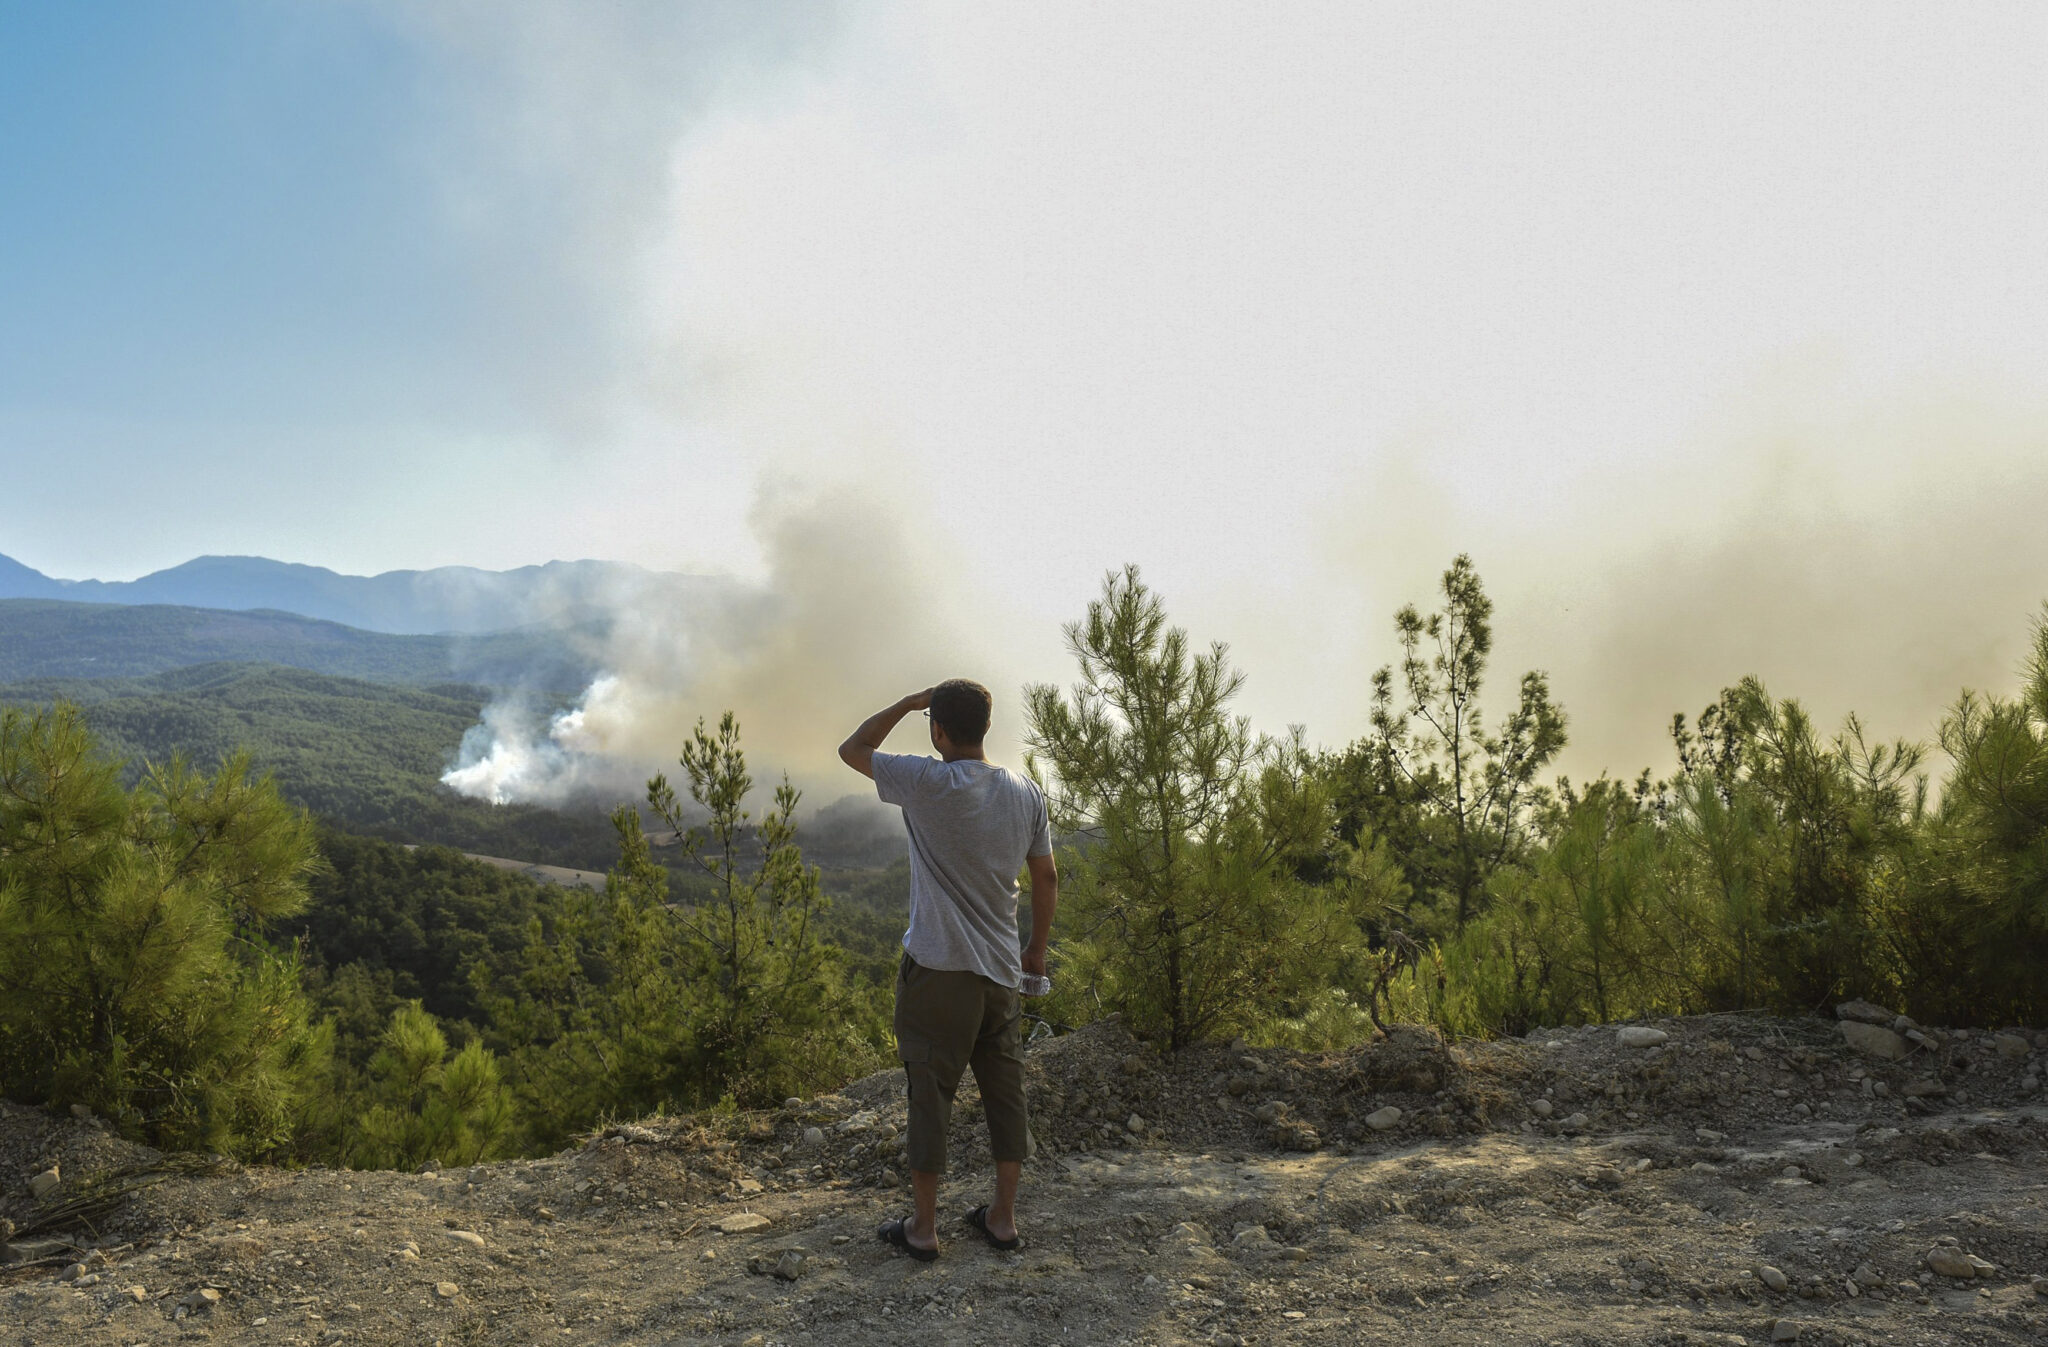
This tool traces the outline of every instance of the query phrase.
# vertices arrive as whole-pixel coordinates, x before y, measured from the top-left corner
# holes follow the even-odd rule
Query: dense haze
[[[56,95],[100,100],[75,142],[9,148],[0,436],[14,488],[0,505],[0,550],[54,575],[128,576],[200,553],[260,553],[352,571],[593,556],[734,579],[734,601],[681,611],[625,601],[598,657],[609,669],[550,758],[547,704],[502,705],[470,744],[474,789],[542,797],[577,778],[630,787],[700,716],[738,709],[758,761],[836,793],[831,747],[866,711],[939,676],[977,673],[998,690],[998,753],[1013,753],[1018,686],[1071,673],[1059,637],[1110,568],[1136,561],[1197,639],[1231,641],[1256,722],[1337,745],[1363,729],[1369,672],[1392,656],[1390,615],[1469,551],[1498,601],[1495,687],[1544,666],[1572,720],[1571,775],[1665,766],[1664,724],[1745,673],[1886,733],[1925,736],[1962,684],[2004,689],[2048,582],[2044,535],[2048,257],[2034,242],[2048,195],[2043,13],[2029,6],[1291,7],[1282,19],[1233,5],[555,5],[240,9],[156,42],[107,43],[54,17],[14,49],[99,51]]]

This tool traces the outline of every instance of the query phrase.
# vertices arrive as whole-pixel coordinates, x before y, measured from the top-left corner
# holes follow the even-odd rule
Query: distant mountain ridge
[[[406,635],[490,633],[540,625],[567,627],[628,606],[708,602],[729,589],[720,578],[654,571],[625,563],[588,560],[549,563],[503,571],[454,566],[352,577],[319,567],[255,557],[206,556],[129,581],[67,580],[53,578],[0,554],[0,599],[37,599],[100,604],[160,604],[239,611],[266,609],[339,623],[367,631]]]
[[[0,682],[50,678],[136,678],[217,662],[277,664],[333,676],[413,684],[453,682],[501,686],[517,685],[561,691],[582,687],[597,670],[588,652],[593,643],[576,630],[530,629],[477,634],[393,635],[278,611],[205,609],[167,605],[119,605],[0,598]]]

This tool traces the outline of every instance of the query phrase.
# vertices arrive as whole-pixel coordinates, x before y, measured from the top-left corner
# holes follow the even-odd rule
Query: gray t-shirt
[[[1021,984],[1017,876],[1027,857],[1051,854],[1051,839],[1046,801],[1034,781],[1008,769],[972,758],[948,762],[924,756],[874,753],[871,767],[881,801],[902,807],[910,844],[910,923],[902,945],[916,963],[931,969],[973,971],[1014,990]]]

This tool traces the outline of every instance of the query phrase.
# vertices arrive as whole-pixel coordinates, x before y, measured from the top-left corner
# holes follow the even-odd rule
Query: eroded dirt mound
[[[1028,1081],[1042,1153],[1027,1166],[1021,1254],[983,1248],[958,1214],[987,1195],[986,1146],[971,1082],[961,1091],[940,1261],[916,1265],[875,1242],[874,1225],[904,1209],[901,1074],[880,1073],[836,1093],[754,1115],[654,1118],[608,1129],[561,1156],[418,1175],[228,1167],[172,1175],[71,1231],[51,1260],[0,1269],[0,1317],[24,1344],[153,1342],[172,1337],[258,1343],[828,1343],[861,1347],[910,1337],[1027,1343],[1682,1342],[1734,1341],[2023,1343],[2048,1340],[2048,1300],[2029,1279],[2048,1274],[2048,1115],[2039,1092],[2048,1034],[1921,1034],[1898,1060],[1853,1050],[1832,1023],[1732,1016],[1541,1032],[1521,1041],[1448,1043],[1418,1028],[1351,1052],[1317,1055],[1216,1045],[1165,1057],[1110,1023],[1032,1046]],[[166,1159],[116,1140],[97,1122],[11,1107],[0,1118],[0,1181],[23,1184],[55,1162],[65,1185],[39,1203],[15,1187],[0,1215],[21,1223],[95,1172],[134,1171]]]

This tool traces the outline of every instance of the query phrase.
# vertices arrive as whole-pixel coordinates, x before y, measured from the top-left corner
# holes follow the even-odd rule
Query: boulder
[[[1929,1268],[1938,1275],[1961,1279],[1973,1279],[1978,1275],[1977,1262],[1956,1246],[1937,1245],[1928,1252],[1926,1259]]]
[[[1631,1026],[1621,1027],[1617,1032],[1617,1040],[1623,1047],[1644,1048],[1660,1045],[1668,1041],[1669,1035],[1666,1031],[1645,1026]]]
[[[0,1248],[0,1263],[7,1264],[38,1261],[58,1257],[71,1252],[75,1248],[70,1242],[58,1239],[25,1239],[13,1241]]]
[[[1866,1000],[1859,998],[1836,1005],[1836,1013],[1839,1020],[1857,1022],[1879,1026],[1889,1026],[1895,1018],[1893,1013]]]
[[[52,1165],[47,1169],[29,1178],[26,1186],[31,1197],[40,1202],[55,1193],[61,1184],[60,1168],[56,1165]]]
[[[758,1213],[748,1212],[740,1212],[717,1218],[712,1224],[713,1228],[727,1235],[748,1233],[766,1229],[770,1224],[769,1218]]]
[[[1388,1131],[1398,1125],[1403,1115],[1402,1110],[1397,1107],[1389,1105],[1368,1114],[1363,1120],[1367,1126],[1376,1131]]]
[[[2031,1046],[2027,1039],[2017,1034],[2001,1033],[1994,1036],[1994,1044],[2000,1056],[2009,1059],[2022,1059],[2029,1055]]]
[[[1903,1059],[1911,1050],[1906,1040],[1889,1029],[1873,1023],[1845,1018],[1836,1027],[1850,1047],[1866,1055],[1887,1060]]]

